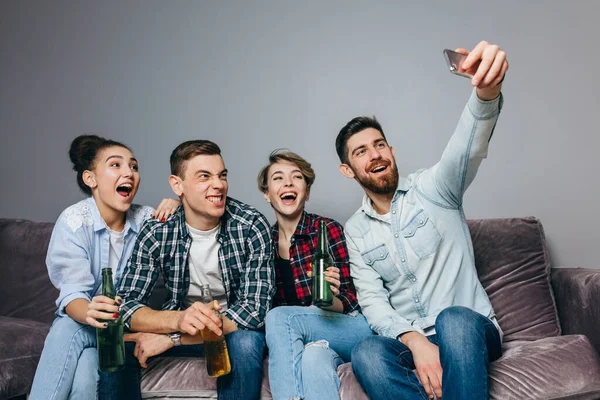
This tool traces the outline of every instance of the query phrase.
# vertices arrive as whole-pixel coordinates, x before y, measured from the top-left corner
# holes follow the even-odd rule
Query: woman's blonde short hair
[[[315,180],[315,174],[309,162],[297,154],[286,149],[275,149],[269,156],[269,163],[261,169],[257,177],[258,187],[260,191],[264,193],[268,190],[268,172],[270,167],[274,164],[280,162],[285,162],[293,164],[297,166],[302,174],[307,185],[307,189],[310,189]]]

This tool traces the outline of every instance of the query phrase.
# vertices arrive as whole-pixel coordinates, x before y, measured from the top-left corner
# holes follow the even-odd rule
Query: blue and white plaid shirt
[[[220,244],[219,255],[219,266],[227,297],[228,309],[223,313],[241,329],[259,329],[263,327],[266,314],[270,308],[275,291],[275,275],[272,261],[270,227],[265,217],[255,209],[228,196],[226,203],[225,212],[222,218],[220,232],[217,238]],[[132,254],[120,282],[118,293],[123,299],[121,310],[125,324],[130,328],[131,317],[135,311],[146,305],[161,271],[169,294],[161,309],[166,310],[180,310],[185,308],[184,303],[190,284],[189,263],[189,252],[192,241],[186,225],[183,206],[180,206],[174,214],[164,223],[154,220],[147,220],[140,231]]]

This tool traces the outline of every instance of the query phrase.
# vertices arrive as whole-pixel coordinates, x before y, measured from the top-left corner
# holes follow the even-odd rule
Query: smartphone
[[[472,78],[472,75],[464,71],[460,71],[460,67],[462,63],[466,58],[467,56],[448,49],[445,49],[443,52],[446,62],[451,73],[468,78]]]

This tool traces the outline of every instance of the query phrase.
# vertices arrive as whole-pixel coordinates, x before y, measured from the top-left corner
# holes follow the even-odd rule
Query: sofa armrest
[[[600,269],[566,268],[553,268],[551,271],[552,283],[563,335],[570,334],[585,334],[600,354]]]

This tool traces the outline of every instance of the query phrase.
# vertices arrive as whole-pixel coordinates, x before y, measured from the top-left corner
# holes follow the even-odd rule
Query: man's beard
[[[356,175],[358,182],[365,188],[376,194],[387,195],[395,192],[397,188],[399,180],[399,176],[398,169],[395,162],[388,164],[390,168],[390,172],[383,176],[379,177],[371,177],[370,175],[364,176]]]

